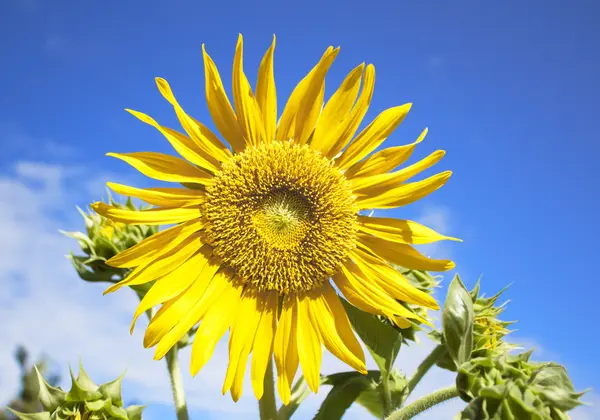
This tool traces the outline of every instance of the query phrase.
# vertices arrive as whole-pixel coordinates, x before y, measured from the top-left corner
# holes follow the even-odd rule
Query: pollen
[[[355,246],[357,210],[349,183],[340,171],[317,151],[288,142],[278,141],[247,149],[224,163],[207,189],[203,209],[206,240],[214,247],[214,253],[222,259],[224,264],[232,268],[240,279],[260,291],[276,290],[281,293],[308,291],[321,285],[331,277]]]

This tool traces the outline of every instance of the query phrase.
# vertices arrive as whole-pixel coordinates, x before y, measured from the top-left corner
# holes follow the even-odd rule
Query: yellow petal
[[[344,172],[345,177],[349,179],[386,173],[394,169],[406,161],[411,155],[417,144],[423,140],[429,130],[426,127],[414,143],[406,145],[387,148],[375,153],[363,160],[354,164]]]
[[[163,181],[180,183],[185,182],[206,185],[211,181],[212,175],[182,159],[160,153],[153,152],[119,153],[108,153],[107,156],[111,156],[122,160],[128,163],[143,174],[151,178]]]
[[[211,115],[217,129],[230,144],[235,152],[240,152],[244,150],[245,144],[242,131],[239,125],[238,120],[228,99],[216,65],[206,51],[204,44],[202,47],[204,60],[206,91],[206,101]]]
[[[243,131],[247,144],[257,145],[263,142],[265,136],[260,111],[251,87],[243,71],[243,36],[239,34],[234,59],[232,82],[234,102],[239,124]]]
[[[451,171],[446,171],[421,181],[401,185],[386,192],[384,194],[371,196],[367,195],[358,197],[356,203],[360,209],[366,209],[379,208],[381,209],[397,207],[409,204],[422,198],[435,191],[445,184],[450,177],[452,173]]]
[[[158,344],[153,358],[158,359],[162,358],[179,339],[197,323],[201,320],[206,311],[220,295],[225,288],[222,281],[213,281],[220,276],[215,275],[220,267],[220,260],[214,256],[198,273],[191,286],[180,296],[166,302],[151,320],[144,337],[144,347],[150,347]]]
[[[126,285],[138,285],[147,283],[169,273],[178,267],[204,246],[209,246],[203,244],[198,234],[193,234],[168,252],[158,255],[146,264],[139,266],[135,269],[123,280],[106,289],[105,294],[113,292]]]
[[[312,323],[318,332],[325,347],[333,354],[341,360],[362,373],[367,374],[364,355],[362,348],[352,330],[350,322],[344,309],[336,293],[327,281],[324,286],[309,295],[306,299]]]
[[[411,244],[426,244],[443,240],[448,240],[461,241],[459,239],[442,235],[425,226],[413,221],[403,220],[392,218],[382,218],[363,216],[359,215],[357,218],[359,231],[379,237],[393,242]]]
[[[309,297],[298,297],[298,312],[297,341],[299,361],[302,368],[303,374],[309,386],[313,392],[317,393],[320,383],[320,368],[322,356],[322,347],[319,334],[312,322],[309,310]]]
[[[156,128],[171,144],[174,148],[182,157],[206,170],[216,172],[220,167],[219,161],[199,147],[194,141],[182,134],[169,128],[161,126],[152,118],[146,114],[129,109],[125,110],[130,113],[143,122]]]
[[[364,62],[350,72],[339,87],[326,104],[319,118],[310,146],[314,149],[320,151],[326,155],[337,139],[327,135],[334,129],[348,116],[357,98],[364,69]]]
[[[434,298],[425,292],[413,286],[403,275],[381,259],[370,253],[365,251],[359,247],[351,252],[351,258],[366,277],[370,279],[388,294],[396,299],[409,303],[422,306],[436,310],[440,308]]]
[[[336,285],[349,302],[360,309],[373,314],[382,315],[392,319],[394,315],[399,315],[407,318],[420,319],[418,316],[400,304],[392,297],[363,273],[357,266],[351,263],[347,263],[342,266],[340,271],[332,277]]]
[[[209,309],[201,323],[195,335],[192,350],[190,370],[192,376],[195,376],[212,356],[216,345],[231,325],[234,319],[240,298],[242,287],[234,285],[232,279],[222,277],[223,281],[227,281],[225,290]]]
[[[293,138],[295,134],[295,124],[297,115],[300,108],[303,105],[305,97],[313,79],[313,75],[318,72],[320,68],[322,68],[324,62],[328,61],[330,56],[333,54],[334,49],[330,46],[325,52],[318,63],[298,84],[290,96],[284,108],[277,127],[276,138],[278,140],[289,140]]]
[[[393,132],[406,116],[412,105],[411,103],[388,109],[379,114],[350,144],[336,161],[336,165],[341,169],[347,169],[355,163],[359,161],[373,151]]]
[[[277,104],[276,87],[274,77],[274,72],[273,59],[276,39],[273,35],[272,45],[267,51],[261,62],[259,69],[256,91],[256,100],[261,111],[262,120],[265,133],[265,138],[267,142],[275,140],[275,136],[277,125]]]
[[[130,333],[132,333],[136,322],[139,316],[149,309],[161,303],[163,303],[178,296],[188,288],[190,287],[198,272],[202,270],[210,258],[212,250],[209,246],[204,247],[181,265],[171,272],[157,279],[155,283],[144,296],[136,310],[130,328]]]
[[[296,299],[287,294],[283,299],[283,303],[275,337],[274,346],[274,357],[277,370],[278,388],[278,392],[283,404],[287,405],[290,400],[290,392],[292,383],[297,370],[299,361],[298,357],[297,340],[297,314]]]
[[[371,196],[383,194],[391,189],[399,187],[407,180],[413,176],[429,168],[441,160],[445,153],[443,150],[438,150],[427,157],[414,164],[395,172],[357,178],[351,179],[350,182],[354,193],[358,195],[362,194]]]
[[[198,146],[202,150],[209,156],[214,156],[218,162],[227,160],[231,157],[231,153],[212,131],[191,117],[187,115],[176,99],[167,81],[161,78],[156,78],[157,87],[165,99],[172,105],[183,128]]]
[[[456,266],[452,261],[446,260],[440,260],[430,259],[424,256],[411,246],[404,244],[396,243],[380,238],[373,236],[359,234],[360,242],[375,254],[393,264],[396,264],[409,269],[432,271],[445,271],[450,270]]]
[[[179,223],[200,217],[200,212],[198,208],[181,208],[153,209],[137,211],[133,211],[114,207],[102,202],[96,202],[90,206],[95,212],[114,221],[130,224],[139,224],[158,225]]]
[[[305,144],[314,130],[321,111],[323,106],[325,83],[325,78],[328,71],[339,52],[339,48],[331,51],[317,66],[310,76],[306,84],[306,89],[300,102],[295,121],[294,140],[297,144]]]
[[[375,69],[373,65],[368,64],[364,74],[362,90],[350,114],[334,129],[329,133],[324,141],[325,144],[332,144],[326,156],[331,159],[338,155],[350,141],[356,132],[368,109],[373,95],[375,79]]]
[[[258,325],[262,314],[261,309],[261,303],[257,299],[257,294],[252,292],[248,293],[243,293],[238,309],[236,317],[231,329],[229,344],[229,362],[224,383],[222,390],[223,394],[231,389],[232,397],[236,402],[241,393],[242,389],[234,386],[234,381],[240,388],[241,384],[234,380],[244,374],[249,354],[252,348]]]
[[[199,190],[184,188],[157,188],[141,189],[111,182],[107,182],[107,186],[112,189],[115,193],[126,196],[135,197],[153,205],[167,207],[179,207],[197,205],[201,203],[203,199],[204,193]]]
[[[191,220],[180,225],[174,226],[159,232],[141,241],[135,245],[109,259],[106,263],[113,267],[126,268],[135,267],[148,262],[156,257],[169,251],[178,245],[185,239],[195,232],[199,231],[203,225],[200,220]]]
[[[261,399],[264,391],[264,379],[268,364],[270,363],[273,349],[273,342],[275,334],[279,295],[275,292],[264,292],[260,298],[264,303],[262,314],[255,338],[252,352],[251,379],[254,393],[258,401]]]

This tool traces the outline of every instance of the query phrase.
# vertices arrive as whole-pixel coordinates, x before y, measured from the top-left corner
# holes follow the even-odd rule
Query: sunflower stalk
[[[382,380],[381,384],[382,388],[382,402],[384,415],[386,416],[390,414],[393,408],[392,405],[392,399],[389,380],[390,378],[390,371],[385,371],[382,376]]]
[[[264,380],[264,389],[262,397],[258,402],[260,418],[262,420],[277,420],[278,416],[275,395],[275,390],[273,366],[272,360],[271,359],[267,365]]]
[[[178,345],[176,344],[166,355],[167,366],[172,387],[173,396],[177,417],[178,420],[189,420],[189,416],[186,403],[181,372],[179,368],[178,357]]]
[[[397,410],[385,418],[387,420],[406,420],[411,419],[434,406],[459,396],[459,392],[455,385],[454,385],[440,389],[413,402]]]

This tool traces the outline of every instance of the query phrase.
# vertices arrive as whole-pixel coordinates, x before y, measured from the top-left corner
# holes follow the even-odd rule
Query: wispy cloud
[[[425,206],[416,221],[426,226],[433,229],[439,233],[454,237],[453,232],[455,228],[456,222],[449,208],[444,206]],[[455,243],[446,241],[443,241],[425,245],[419,247],[420,251],[429,257],[441,259],[447,258],[451,258],[451,251]]]
[[[51,158],[61,159],[75,156],[78,154],[76,149],[57,139],[42,135],[33,135],[22,128],[20,125],[7,121],[0,120],[0,143],[3,145],[5,153],[16,155],[30,159],[36,159],[42,157],[45,159]]]

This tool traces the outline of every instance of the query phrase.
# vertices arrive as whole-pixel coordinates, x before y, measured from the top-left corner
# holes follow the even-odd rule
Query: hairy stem
[[[274,375],[273,370],[273,363],[270,359],[264,377],[264,389],[262,397],[258,402],[259,406],[260,420],[277,420],[277,409],[275,397]]]
[[[392,406],[391,391],[389,387],[389,372],[386,372],[382,377],[382,383],[381,381],[382,391],[382,396],[383,410],[384,416],[388,416],[393,408]]]
[[[178,358],[178,348],[177,343],[166,355],[167,366],[172,387],[173,396],[177,417],[178,420],[189,420],[189,417],[184,392],[182,377],[179,367]]]
[[[407,420],[411,419],[419,414],[436,405],[459,396],[456,386],[453,385],[436,391],[417,400],[394,412],[385,419],[388,420]]]

